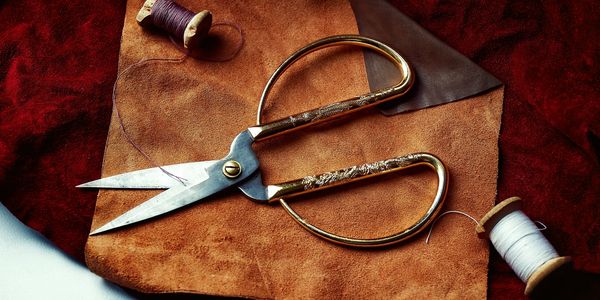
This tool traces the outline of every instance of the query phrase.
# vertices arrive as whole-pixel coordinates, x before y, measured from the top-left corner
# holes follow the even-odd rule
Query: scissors
[[[393,49],[377,40],[358,35],[337,35],[324,38],[311,43],[298,50],[285,60],[275,71],[267,82],[260,99],[256,125],[245,129],[234,138],[228,154],[220,160],[177,164],[162,167],[170,172],[186,179],[185,184],[169,176],[159,168],[152,168],[134,171],[100,179],[79,185],[80,188],[126,189],[165,189],[167,190],[131,209],[120,216],[93,231],[90,235],[95,235],[153,218],[206,198],[222,190],[235,187],[254,202],[267,204],[279,202],[292,218],[311,233],[335,243],[357,247],[373,247],[389,245],[408,239],[423,230],[440,211],[445,198],[448,182],[448,173],[442,161],[434,155],[427,153],[416,153],[350,167],[335,171],[276,184],[264,185],[261,176],[258,159],[252,148],[253,143],[281,134],[339,117],[395,98],[405,94],[414,83],[414,74],[405,59]],[[424,215],[412,225],[394,234],[384,237],[365,239],[341,236],[323,230],[309,223],[294,211],[283,198],[287,198],[373,176],[413,167],[419,165],[427,165],[437,173],[438,184],[433,202]],[[353,45],[371,49],[378,52],[395,64],[402,73],[401,81],[390,87],[351,98],[264,124],[261,121],[262,107],[271,89],[279,77],[295,62],[309,53],[335,45]]]

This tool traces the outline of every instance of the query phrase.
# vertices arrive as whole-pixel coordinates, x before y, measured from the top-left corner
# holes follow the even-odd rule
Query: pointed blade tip
[[[102,188],[102,186],[95,184],[98,180],[93,180],[95,181],[91,181],[77,185],[76,188]]]
[[[101,230],[101,228],[97,229],[89,233],[89,236],[93,236],[97,235],[106,231],[107,230]]]
[[[106,224],[102,226],[89,233],[89,236],[93,236],[96,235],[112,230],[116,228],[117,227],[111,226],[108,225],[110,224]]]

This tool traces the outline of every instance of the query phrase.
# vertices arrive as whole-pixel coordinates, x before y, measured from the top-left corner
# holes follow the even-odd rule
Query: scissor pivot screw
[[[238,177],[241,173],[242,169],[240,163],[234,160],[231,160],[224,163],[222,170],[224,175],[229,178],[234,178]]]

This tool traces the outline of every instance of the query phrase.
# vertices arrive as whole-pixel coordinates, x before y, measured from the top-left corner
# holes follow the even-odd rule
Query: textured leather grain
[[[437,223],[431,244],[424,244],[424,234],[407,243],[376,250],[355,249],[338,246],[314,237],[294,223],[280,207],[253,203],[236,190],[231,190],[163,217],[107,234],[90,237],[86,246],[86,262],[93,271],[114,282],[140,291],[156,293],[186,292],[203,294],[268,298],[372,298],[449,297],[484,298],[486,294],[488,253],[487,243],[476,238],[469,220],[449,217]],[[122,78],[118,87],[118,106],[131,136],[160,164],[221,158],[225,155],[235,134],[254,123],[257,103],[263,86],[272,71],[293,51],[311,41],[333,34],[359,33],[350,4],[342,1],[282,3],[259,1],[248,4],[223,5],[202,1],[179,1],[192,10],[210,9],[217,20],[234,20],[244,29],[246,44],[235,60],[219,63],[188,59],[180,64],[157,63],[141,66]],[[446,208],[463,210],[480,216],[494,205],[498,160],[497,142],[502,108],[503,89],[499,88],[471,99],[388,117],[372,109],[337,122],[323,124],[259,143],[255,147],[265,182],[272,183],[419,151],[437,154],[447,165],[451,178]],[[290,202],[307,220],[336,233],[364,237],[373,237],[391,233],[416,221],[427,210],[434,193],[435,175],[426,168],[390,175],[296,199]],[[362,93],[371,88],[361,48],[337,47],[311,55],[290,68],[275,88],[265,110],[266,120],[272,120]],[[142,1],[128,1],[120,57],[121,69],[145,57],[174,57],[180,55],[166,36],[141,29],[133,20]],[[124,138],[113,115],[105,152],[102,175],[106,176],[151,166]],[[99,191],[93,225],[94,229],[154,195],[157,191]],[[214,35],[234,40],[236,33],[221,27]]]

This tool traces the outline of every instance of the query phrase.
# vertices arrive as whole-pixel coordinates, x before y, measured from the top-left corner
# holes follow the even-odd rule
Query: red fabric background
[[[394,5],[444,41],[492,73],[506,84],[505,106],[500,140],[501,152],[499,200],[516,194],[525,199],[525,212],[534,219],[541,220],[551,229],[544,232],[560,253],[573,256],[576,269],[600,273],[598,216],[600,193],[599,143],[600,123],[600,52],[597,39],[600,35],[600,4],[596,1],[557,2],[553,1],[510,1],[445,3],[440,1],[415,1],[393,1]],[[116,77],[119,45],[125,5],[120,1],[59,0],[55,1],[15,0],[0,2],[0,190],[0,200],[23,222],[39,231],[76,259],[82,260],[84,246],[94,208],[96,192],[77,190],[73,186],[99,177],[105,140],[111,112],[111,87]],[[493,252],[490,264],[490,298],[521,297],[524,287],[504,262]]]
[[[600,36],[600,2],[596,1],[513,1],[475,1],[458,5],[445,4],[440,1],[396,1],[395,6],[453,47],[499,78],[506,86],[500,141],[501,154],[498,201],[516,195],[525,199],[524,210],[533,220],[542,220],[551,229],[544,232],[560,254],[573,256],[575,269],[600,272],[599,241],[600,186],[599,149],[598,139],[600,135],[600,48],[596,37]],[[524,286],[494,250],[490,261],[489,298],[512,298],[523,295]]]

